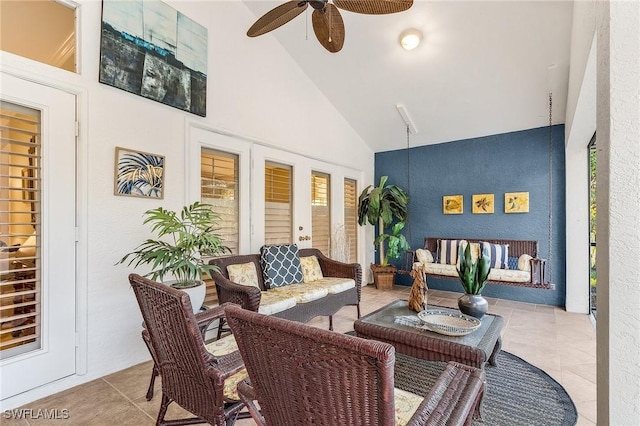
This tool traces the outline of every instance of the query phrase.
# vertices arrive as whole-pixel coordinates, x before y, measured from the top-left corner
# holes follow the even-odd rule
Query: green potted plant
[[[358,205],[358,224],[363,225],[367,224],[378,225],[378,235],[374,242],[379,248],[380,265],[372,264],[371,268],[374,276],[374,285],[378,288],[392,288],[396,270],[396,266],[388,264],[390,260],[399,258],[402,252],[410,248],[406,238],[401,233],[407,217],[407,208],[409,197],[403,189],[395,185],[387,185],[388,176],[382,176],[377,187],[370,185],[365,188],[359,196]],[[385,241],[388,248],[385,253]],[[390,233],[385,232],[390,228]]]
[[[189,292],[194,312],[199,310],[204,300],[206,289],[202,279],[204,273],[210,276],[210,271],[219,269],[215,266],[208,264],[205,257],[219,256],[230,251],[228,247],[224,246],[222,240],[215,232],[215,227],[219,217],[212,209],[211,205],[201,203],[197,201],[178,212],[167,210],[161,207],[145,211],[143,224],[150,223],[152,232],[157,234],[157,239],[147,239],[115,264],[125,263],[129,266],[150,265],[152,270],[144,276],[164,282],[165,276],[174,281],[165,282],[173,287]]]
[[[474,261],[471,251],[471,245],[469,242],[464,249],[461,246],[459,254],[459,264],[457,271],[465,294],[458,299],[458,305],[461,312],[479,319],[482,318],[488,309],[488,302],[481,294],[486,284],[491,269],[490,265],[491,261],[489,256],[486,252],[480,251],[477,261]]]

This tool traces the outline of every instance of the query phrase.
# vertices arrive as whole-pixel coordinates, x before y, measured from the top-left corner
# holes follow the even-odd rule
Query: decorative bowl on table
[[[464,336],[474,331],[480,327],[481,323],[479,319],[460,313],[456,313],[434,309],[422,311],[417,314],[418,318],[424,323],[424,327],[431,331],[445,335],[452,336]]]

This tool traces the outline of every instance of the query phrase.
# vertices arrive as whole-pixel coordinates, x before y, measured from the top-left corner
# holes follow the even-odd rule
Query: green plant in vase
[[[219,270],[216,266],[207,264],[206,257],[214,257],[230,252],[229,248],[223,245],[222,239],[215,233],[219,215],[214,212],[211,205],[195,202],[178,212],[169,210],[159,207],[145,212],[143,224],[152,224],[151,231],[157,235],[157,239],[147,239],[134,250],[123,257],[116,264],[125,263],[129,266],[137,267],[141,265],[150,265],[151,271],[143,276],[164,282],[165,277],[176,280],[169,283],[172,287],[184,290],[192,288],[201,287],[198,292],[202,295],[202,300],[194,300],[194,296],[190,295],[195,311],[201,307],[206,290],[203,281],[203,274],[210,275],[210,271]]]
[[[461,312],[481,319],[488,310],[488,302],[480,295],[485,286],[491,269],[491,260],[489,254],[481,250],[478,256],[478,259],[474,261],[471,249],[471,244],[467,243],[465,247],[460,246],[459,257],[459,266],[456,268],[465,294],[458,299],[458,305]]]
[[[407,208],[409,197],[403,189],[395,185],[387,185],[388,176],[382,176],[378,186],[369,185],[361,192],[358,202],[358,225],[378,225],[378,235],[374,242],[379,248],[380,265],[370,265],[374,276],[374,283],[377,288],[392,288],[396,267],[389,264],[389,260],[399,258],[402,252],[410,248],[406,238],[400,233],[404,227],[407,216]],[[379,283],[381,274],[385,274],[385,285],[380,287]],[[385,232],[392,225],[390,232]],[[388,249],[385,252],[385,241]]]

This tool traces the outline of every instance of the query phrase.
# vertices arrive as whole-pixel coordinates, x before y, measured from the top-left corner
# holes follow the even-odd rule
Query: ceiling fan
[[[285,24],[306,10],[309,5],[314,9],[312,16],[312,23],[315,35],[322,46],[330,52],[334,53],[339,51],[343,48],[345,34],[344,25],[339,9],[345,10],[357,13],[377,15],[394,13],[408,10],[412,5],[414,0],[297,0],[293,0],[280,5],[271,10],[257,20],[246,33],[250,37],[256,37],[271,31]]]

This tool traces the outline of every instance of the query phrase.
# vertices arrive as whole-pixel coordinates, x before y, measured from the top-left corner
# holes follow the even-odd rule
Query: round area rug
[[[486,366],[487,388],[484,398],[483,407],[484,422],[474,421],[473,426],[549,426],[553,425],[564,426],[574,426],[577,421],[577,412],[574,404],[564,388],[556,381],[543,371],[509,352],[501,351],[497,358],[497,367]],[[396,353],[395,376],[395,386],[421,395],[426,395],[438,376],[443,371],[446,364],[442,362],[429,362]]]

